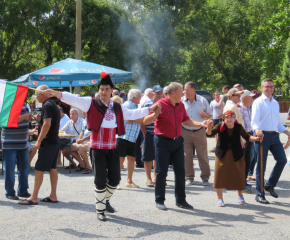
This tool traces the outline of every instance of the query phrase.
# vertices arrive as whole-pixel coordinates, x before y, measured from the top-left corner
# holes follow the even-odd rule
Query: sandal
[[[56,203],[58,203],[58,201],[53,201],[48,197],[45,198],[40,200],[42,202]]]
[[[240,205],[244,205],[245,203],[245,201],[243,197],[238,197],[238,204]]]
[[[77,172],[85,170],[85,168],[81,167],[79,166],[81,165],[78,165],[75,170],[75,172]]]
[[[224,201],[223,200],[219,200],[217,203],[218,207],[225,207]]]
[[[88,174],[92,172],[92,169],[85,168],[85,170],[81,173],[85,174]]]
[[[69,169],[70,166],[72,170],[73,169],[76,168],[76,164],[72,164],[69,166],[64,167],[64,169]]]
[[[25,199],[25,200],[18,202],[18,204],[23,205],[38,205],[38,201],[37,203],[35,203],[31,200],[29,199]]]

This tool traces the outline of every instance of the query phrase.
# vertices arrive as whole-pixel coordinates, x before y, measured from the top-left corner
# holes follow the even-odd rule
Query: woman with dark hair
[[[218,139],[215,152],[215,171],[214,182],[213,186],[216,190],[218,199],[218,207],[224,207],[225,205],[223,199],[223,188],[231,190],[237,190],[238,196],[238,202],[240,205],[245,203],[242,192],[245,188],[245,161],[241,144],[240,139],[241,135],[245,140],[252,142],[255,141],[259,141],[259,138],[251,136],[246,132],[242,125],[238,123],[235,119],[235,113],[230,110],[223,113],[223,122],[218,124],[212,129],[213,125],[213,122],[210,123],[208,128],[205,134],[210,137],[218,134]]]

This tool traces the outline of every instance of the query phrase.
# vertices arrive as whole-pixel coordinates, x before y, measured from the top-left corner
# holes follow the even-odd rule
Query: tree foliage
[[[197,83],[198,88],[211,91],[218,90],[225,84],[233,85],[238,82],[243,84],[246,89],[257,89],[262,78],[269,77],[274,79],[277,85],[276,91],[281,92],[286,99],[289,95],[289,39],[289,28],[290,24],[289,11],[290,0],[132,0],[83,0],[82,15],[82,59],[126,70],[133,72],[136,87],[144,89],[158,83],[164,85],[174,81],[184,83],[188,81],[193,81]],[[75,45],[75,26],[76,4],[75,0],[0,0],[0,78],[13,79],[67,57],[74,57]],[[91,88],[86,88],[82,93],[87,93]]]

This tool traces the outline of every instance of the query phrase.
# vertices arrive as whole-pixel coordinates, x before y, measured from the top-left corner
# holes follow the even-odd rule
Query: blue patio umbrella
[[[36,81],[28,80],[28,74],[26,74],[11,82],[18,84],[34,88],[38,87],[40,85],[44,84],[48,86],[49,87],[70,87],[70,85],[73,87],[77,87],[94,85],[98,84],[99,79],[88,80],[84,80],[66,81],[50,81],[52,82],[46,81]]]
[[[132,73],[125,71],[85,61],[68,58],[63,60],[46,67],[25,75],[14,81],[13,82],[23,85],[24,83],[31,82],[36,85],[38,82],[38,85],[45,84],[49,82],[58,82],[58,87],[60,82],[68,82],[65,84],[69,84],[70,88],[73,86],[73,81],[79,81],[78,86],[86,86],[94,84],[97,84],[98,80],[100,77],[101,72],[107,72],[111,77],[113,83],[118,83],[130,80],[132,77]]]

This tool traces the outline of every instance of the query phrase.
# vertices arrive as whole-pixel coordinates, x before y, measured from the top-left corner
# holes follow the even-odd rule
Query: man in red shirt
[[[162,113],[155,119],[154,130],[155,158],[156,156],[156,171],[157,175],[155,187],[155,195],[156,207],[161,210],[167,210],[166,206],[164,205],[165,197],[166,178],[168,170],[169,162],[172,161],[175,175],[175,187],[176,205],[179,207],[189,209],[194,209],[191,205],[186,202],[185,187],[184,149],[183,144],[183,139],[181,135],[182,125],[183,124],[189,127],[207,127],[209,121],[199,122],[195,121],[189,118],[185,109],[184,105],[181,101],[181,97],[183,96],[183,87],[181,83],[171,82],[167,89],[167,97],[155,102],[161,104],[162,109]],[[144,120],[145,125],[151,122],[155,115],[147,115]]]

